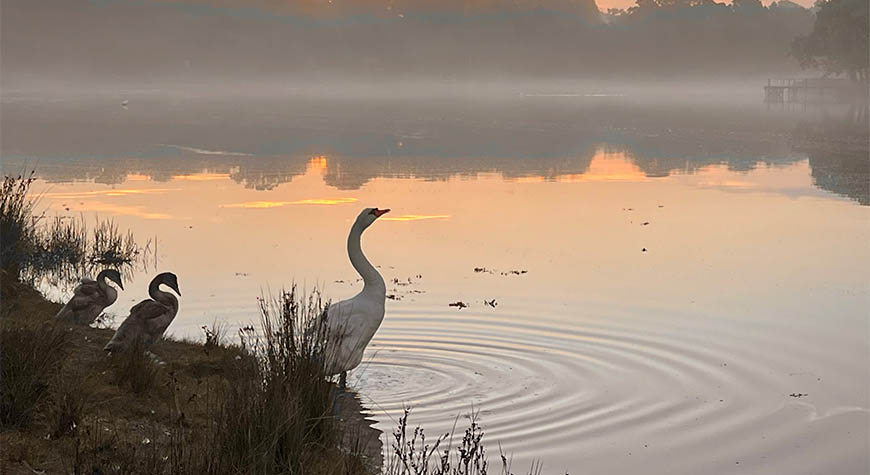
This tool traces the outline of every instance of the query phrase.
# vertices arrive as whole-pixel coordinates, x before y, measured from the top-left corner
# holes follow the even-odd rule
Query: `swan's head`
[[[164,272],[156,276],[154,280],[166,285],[172,289],[177,295],[181,295],[178,284],[177,276],[170,272]]]
[[[105,269],[100,273],[101,277],[110,280],[118,285],[121,290],[124,290],[121,275],[119,271],[112,269]]]
[[[356,220],[356,224],[360,225],[364,229],[371,225],[373,223],[381,216],[389,212],[391,209],[365,208],[359,215]]]

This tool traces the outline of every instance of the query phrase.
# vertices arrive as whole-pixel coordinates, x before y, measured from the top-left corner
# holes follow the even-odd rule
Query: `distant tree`
[[[809,35],[796,38],[791,44],[791,52],[803,68],[823,70],[828,74],[846,74],[855,81],[868,82],[868,67],[870,67],[870,53],[868,43],[868,28],[870,4],[867,0],[821,0],[816,4],[818,10],[813,31]]]

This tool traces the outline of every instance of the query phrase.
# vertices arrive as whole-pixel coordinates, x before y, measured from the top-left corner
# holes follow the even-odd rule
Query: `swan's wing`
[[[149,338],[153,341],[161,336],[171,323],[177,313],[177,309],[152,300],[140,303],[141,307],[138,310],[137,314]]]
[[[104,349],[108,351],[114,351],[124,349],[132,342],[138,340],[143,341],[146,345],[152,343],[155,338],[154,331],[154,327],[159,327],[161,323],[161,317],[172,312],[170,308],[151,299],[146,299],[137,304],[130,309],[130,314],[122,323],[110,341]]]
[[[325,324],[328,331],[330,339],[336,338],[340,339],[346,336],[349,331],[349,325],[351,324],[353,311],[355,304],[354,299],[347,299],[330,305],[326,313],[326,320]]]
[[[113,336],[104,348],[104,351],[120,351],[126,349],[130,343],[142,337],[142,328],[141,321],[137,319],[135,313],[131,313],[121,324]]]
[[[89,282],[84,282],[75,288],[73,297],[70,300],[67,305],[72,309],[76,311],[82,310],[93,304],[97,304],[103,295],[96,282],[91,281]]]
[[[130,310],[130,317],[134,317],[146,321],[150,319],[157,318],[168,310],[168,307],[155,301],[150,299],[146,299],[132,307]]]

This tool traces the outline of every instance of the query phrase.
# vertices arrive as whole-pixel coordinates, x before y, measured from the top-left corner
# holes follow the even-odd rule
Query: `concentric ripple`
[[[766,454],[780,444],[793,444],[797,425],[803,432],[800,437],[831,437],[830,430],[817,430],[810,422],[809,409],[788,394],[819,381],[796,380],[790,369],[805,367],[811,356],[780,342],[782,352],[770,352],[770,343],[745,328],[735,330],[735,323],[697,316],[663,316],[631,321],[612,315],[597,315],[591,319],[565,315],[548,318],[522,313],[476,311],[446,312],[442,309],[413,307],[392,311],[369,348],[367,358],[351,379],[371,407],[383,430],[389,431],[405,407],[412,407],[412,425],[422,425],[430,435],[450,432],[457,420],[458,431],[471,410],[478,411],[493,453],[499,445],[514,458],[514,469],[522,472],[533,459],[544,461],[550,472],[632,473],[652,464],[660,473],[694,473],[751,465],[763,468],[772,464]],[[867,419],[866,408],[860,405],[846,410],[855,425]],[[809,405],[816,408],[825,401],[817,397]],[[848,446],[845,432],[835,431]],[[825,459],[812,462],[825,467]]]

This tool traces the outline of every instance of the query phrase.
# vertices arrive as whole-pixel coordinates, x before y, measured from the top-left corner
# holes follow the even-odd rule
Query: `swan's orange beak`
[[[374,212],[375,216],[378,217],[379,217],[389,212],[391,210],[389,209],[375,209]]]

